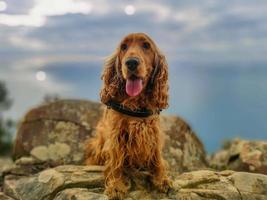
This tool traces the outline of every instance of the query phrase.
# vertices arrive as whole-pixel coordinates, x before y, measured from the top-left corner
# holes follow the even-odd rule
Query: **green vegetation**
[[[12,100],[9,98],[8,93],[8,92],[4,83],[5,82],[0,81],[0,155],[3,155],[8,154],[11,152],[12,140],[12,129],[13,129],[15,124],[12,120],[8,119],[4,119],[3,114],[3,112],[7,110],[11,107],[12,103]]]

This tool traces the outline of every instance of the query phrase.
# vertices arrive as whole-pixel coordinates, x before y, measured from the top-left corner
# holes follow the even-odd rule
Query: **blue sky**
[[[221,141],[226,138],[241,137],[252,139],[267,139],[267,55],[267,2],[263,0],[220,0],[191,0],[183,1],[179,0],[167,1],[149,0],[145,1],[137,0],[91,0],[0,0],[0,79],[6,82],[14,102],[12,109],[6,113],[7,117],[18,119],[22,117],[28,109],[39,104],[42,100],[45,94],[58,94],[62,97],[99,100],[98,93],[101,84],[100,77],[104,58],[113,52],[116,46],[123,36],[131,32],[145,32],[153,38],[166,56],[169,64],[170,74],[170,107],[166,112],[174,115],[178,115],[186,119],[204,142],[209,153],[219,148]],[[46,72],[45,81],[38,81],[36,76],[39,71]]]

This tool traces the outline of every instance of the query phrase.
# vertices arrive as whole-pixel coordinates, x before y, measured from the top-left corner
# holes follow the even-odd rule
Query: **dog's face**
[[[125,85],[126,93],[130,96],[136,96],[140,94],[147,84],[149,79],[152,75],[153,70],[155,66],[155,47],[154,43],[152,43],[150,38],[149,38],[144,34],[138,33],[140,34],[132,34],[125,37],[120,44],[119,49],[119,53],[118,57],[121,69],[123,79],[125,80],[126,86]]]
[[[162,109],[168,107],[168,69],[166,60],[164,55],[162,55],[153,40],[143,33],[133,33],[126,36],[119,44],[115,52],[108,58],[106,60],[102,77],[104,84],[100,94],[101,100],[104,104],[110,100],[120,101],[129,100],[129,99],[134,101],[141,102],[137,100],[141,98],[143,103],[145,98],[148,106]]]

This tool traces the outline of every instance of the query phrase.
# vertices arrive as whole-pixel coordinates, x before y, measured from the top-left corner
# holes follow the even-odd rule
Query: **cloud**
[[[41,41],[33,38],[25,37],[20,37],[17,35],[12,35],[7,38],[10,44],[17,48],[20,48],[34,50],[42,50],[46,49],[46,44],[45,44]]]
[[[32,26],[39,27],[44,25],[46,21],[46,18],[42,16],[28,15],[16,15],[0,14],[0,24],[6,25],[9,26]]]
[[[22,15],[27,14],[34,4],[34,0],[3,0],[1,1],[5,1],[7,5],[7,9],[3,12],[10,15]]]
[[[96,57],[102,57],[107,55],[113,51],[121,37],[130,32],[145,32],[152,36],[156,41],[164,52],[168,55],[168,59],[177,60],[203,62],[215,61],[216,62],[250,60],[266,60],[264,53],[267,49],[264,46],[266,39],[267,27],[263,25],[267,19],[267,17],[264,13],[264,2],[258,1],[253,4],[249,1],[236,1],[232,4],[210,0],[204,0],[200,6],[194,1],[170,1],[166,2],[160,1],[153,1],[144,2],[139,0],[130,2],[136,9],[135,15],[127,16],[124,11],[129,2],[119,1],[115,0],[111,1],[102,0],[98,1],[85,1],[61,0],[49,9],[49,5],[52,5],[52,1],[39,1],[34,2],[32,8],[28,10],[28,16],[38,15],[45,18],[44,24],[37,28],[31,27],[24,28],[18,27],[9,38],[9,43],[1,48],[10,49],[14,48],[17,52],[24,45],[26,50],[22,52],[36,54],[47,57],[52,53],[54,57],[66,55],[77,57],[92,55]],[[32,23],[35,24],[33,20],[28,20]],[[8,20],[3,20],[6,24]],[[40,23],[37,20],[36,25]],[[16,23],[20,20],[16,19]],[[39,52],[31,52],[37,50]]]
[[[213,51],[218,50],[220,54],[222,47],[227,48],[234,45],[239,40],[245,41],[244,38],[250,38],[250,41],[256,42],[257,38],[254,35],[265,37],[266,29],[263,25],[266,17],[263,13],[264,7],[260,1],[252,4],[248,1],[242,1],[242,6],[239,0],[231,4],[223,2],[213,1],[209,0],[203,1],[201,5],[196,5],[196,1],[170,1],[166,2],[160,1],[150,1],[146,2],[140,1],[134,1],[130,2],[136,7],[136,14],[132,16],[125,16],[124,9],[128,2],[120,1],[90,1],[91,8],[90,15],[80,8],[84,4],[89,5],[87,1],[78,1],[64,0],[64,6],[60,6],[58,2],[48,10],[47,7],[53,4],[49,1],[36,1],[29,13],[39,13],[40,16],[46,16],[46,20],[45,25],[32,31],[29,35],[33,37],[37,36],[39,40],[45,41],[48,45],[57,42],[58,49],[63,50],[69,45],[80,49],[87,50],[90,42],[91,50],[102,49],[107,40],[115,44],[123,34],[133,31],[145,31],[152,35],[165,48],[174,55],[182,50],[184,51],[192,50],[203,47],[203,49],[214,47]],[[260,16],[256,10],[259,6],[261,14]],[[170,47],[170,44],[176,44],[177,48]],[[105,37],[108,30],[110,37]],[[162,42],[159,38],[163,38],[167,41]],[[93,40],[99,43],[91,42]]]
[[[58,1],[50,0],[44,0],[46,1],[40,0],[35,0],[35,6],[30,10],[29,14],[31,15],[38,16],[38,15],[43,16],[49,16],[62,15],[70,13],[77,13],[88,14],[90,13],[92,9],[92,5],[88,2],[87,1],[71,0],[56,0]]]
[[[0,14],[0,24],[6,25],[9,26],[31,26],[38,27],[43,26],[46,22],[46,20],[47,16],[51,16],[62,15],[70,13],[76,13],[89,14],[91,11],[92,7],[90,3],[85,1],[63,0],[56,0],[58,1],[50,0],[35,0],[33,3],[33,8],[29,9],[27,14],[12,14],[14,15],[8,14]],[[9,4],[6,5],[10,6]]]

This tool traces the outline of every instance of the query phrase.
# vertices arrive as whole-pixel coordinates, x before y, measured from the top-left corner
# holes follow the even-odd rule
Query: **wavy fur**
[[[162,191],[167,191],[170,186],[170,182],[166,174],[165,164],[161,154],[161,150],[164,142],[160,128],[159,115],[156,114],[146,118],[140,118],[132,117],[122,114],[111,109],[106,108],[101,119],[98,124],[96,129],[97,131],[96,136],[89,141],[86,150],[86,157],[87,155],[86,165],[96,164],[105,165],[105,172],[106,194],[112,199],[123,199],[129,187],[127,174],[132,170],[137,170],[144,169],[151,173],[151,182]],[[139,34],[130,34],[125,38],[132,38],[145,37],[150,43],[152,53],[149,58],[153,64],[146,70],[152,73],[155,66],[159,66],[154,78],[151,74],[147,74],[146,84],[153,78],[154,80],[152,91],[148,91],[146,87],[138,97],[128,97],[125,91],[125,80],[122,75],[121,56],[119,46],[113,55],[106,60],[102,77],[104,83],[100,93],[101,102],[105,103],[111,100],[121,103],[131,109],[141,108],[145,107],[152,110],[165,109],[168,105],[168,69],[165,57],[160,52],[153,41],[147,35],[138,33]]]

